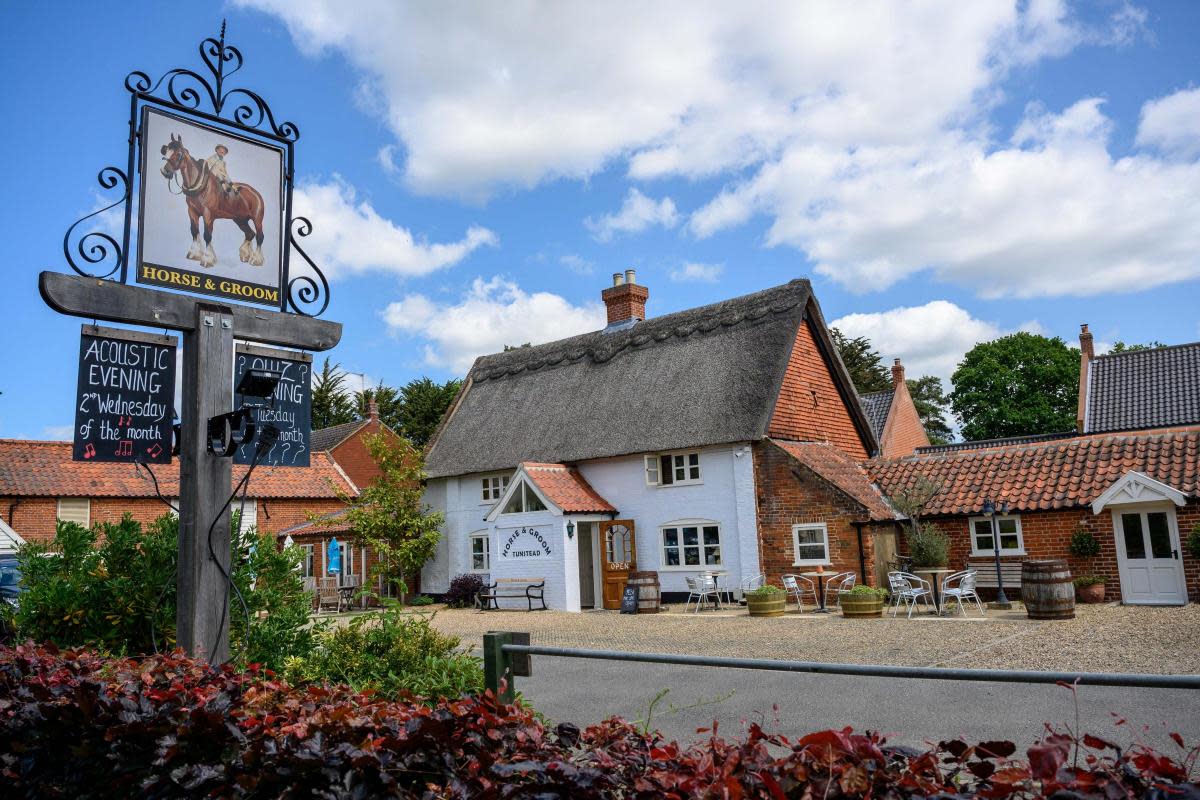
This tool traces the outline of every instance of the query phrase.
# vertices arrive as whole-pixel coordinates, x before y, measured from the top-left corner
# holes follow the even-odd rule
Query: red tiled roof
[[[0,496],[93,497],[155,497],[154,483],[146,469],[133,464],[81,462],[72,461],[72,444],[68,442],[9,440],[0,440]],[[310,467],[257,467],[250,480],[248,496],[258,498],[336,498],[338,490],[356,495],[356,489],[326,452],[312,452]],[[172,497],[179,495],[179,463],[177,459],[170,464],[152,466],[163,496]],[[235,483],[243,477],[248,467],[234,464],[233,479]]]
[[[596,492],[576,470],[563,464],[525,462],[521,464],[528,477],[546,497],[563,511],[569,513],[602,512],[616,512],[615,508]]]
[[[896,518],[895,512],[860,464],[843,451],[828,442],[802,442],[772,439],[772,442],[797,461],[863,506],[871,520],[891,520]]]
[[[943,487],[926,509],[925,514],[977,514],[985,498],[1007,501],[1014,510],[1047,510],[1082,506],[1091,502],[1130,470],[1136,470],[1191,496],[1200,495],[1200,431],[1136,435],[1107,434],[978,450],[966,450],[868,462],[866,468],[886,495],[912,487],[921,475]]]

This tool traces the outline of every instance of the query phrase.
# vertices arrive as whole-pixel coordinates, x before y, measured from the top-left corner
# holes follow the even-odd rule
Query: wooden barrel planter
[[[1055,620],[1075,618],[1075,589],[1067,562],[1061,559],[1029,560],[1022,563],[1022,583],[1021,594],[1029,619]]]
[[[884,605],[884,596],[877,594],[863,594],[855,595],[851,593],[844,593],[840,599],[840,606],[844,617],[882,617]]]
[[[638,596],[638,614],[658,613],[661,609],[661,591],[658,573],[654,571],[638,571],[630,573],[626,585],[636,587]]]

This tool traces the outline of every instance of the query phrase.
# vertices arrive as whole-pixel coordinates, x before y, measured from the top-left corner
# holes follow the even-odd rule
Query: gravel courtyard
[[[529,631],[535,643],[544,645],[725,656],[864,663],[1069,671],[1106,671],[1190,674],[1200,673],[1200,603],[1182,607],[1078,606],[1075,620],[1048,622],[1029,621],[1022,612],[989,613],[986,618],[973,617],[848,619],[836,614],[789,613],[783,618],[751,618],[742,610],[695,614],[622,615],[616,612],[572,613],[439,609],[432,623],[442,631],[461,637],[464,644],[478,649],[483,633],[490,630]]]

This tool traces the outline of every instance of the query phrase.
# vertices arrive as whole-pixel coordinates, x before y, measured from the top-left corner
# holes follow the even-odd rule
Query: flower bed
[[[928,753],[889,747],[878,735],[828,730],[790,741],[752,726],[746,741],[725,741],[714,732],[703,742],[685,748],[614,718],[582,730],[566,723],[549,730],[529,708],[499,704],[489,694],[436,704],[381,700],[343,688],[294,688],[265,671],[216,670],[178,654],[142,659],[106,659],[96,654],[28,645],[0,650],[0,779],[8,797],[254,796],[489,798],[515,797],[630,798],[736,797],[771,798],[923,797],[939,793],[996,798],[1061,797],[1196,797],[1200,784],[1185,784],[1198,756],[1195,749],[1174,759],[1138,746],[1123,752],[1097,738],[1052,734],[1020,760],[1010,742],[990,742],[971,747],[959,741],[944,742]]]

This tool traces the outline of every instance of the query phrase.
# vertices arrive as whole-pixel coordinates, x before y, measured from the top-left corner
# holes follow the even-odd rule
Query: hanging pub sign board
[[[90,325],[83,325],[81,336],[73,451],[74,461],[171,463],[176,373],[177,337]]]
[[[255,425],[260,430],[269,422],[280,428],[280,436],[267,453],[258,460],[258,465],[289,467],[308,467],[310,462],[311,412],[311,366],[312,358],[310,354],[246,344],[237,344],[235,354],[233,384],[235,388],[234,407],[239,408],[245,405],[257,405],[253,412]],[[276,371],[282,374],[272,398],[265,401],[261,398],[245,397],[236,393],[236,388],[245,372],[251,369]],[[238,464],[250,464],[254,455],[254,443],[247,443],[239,447],[234,453],[234,462]]]
[[[284,153],[283,149],[144,105],[141,118],[141,184],[136,280],[141,283],[279,307],[284,240]]]

